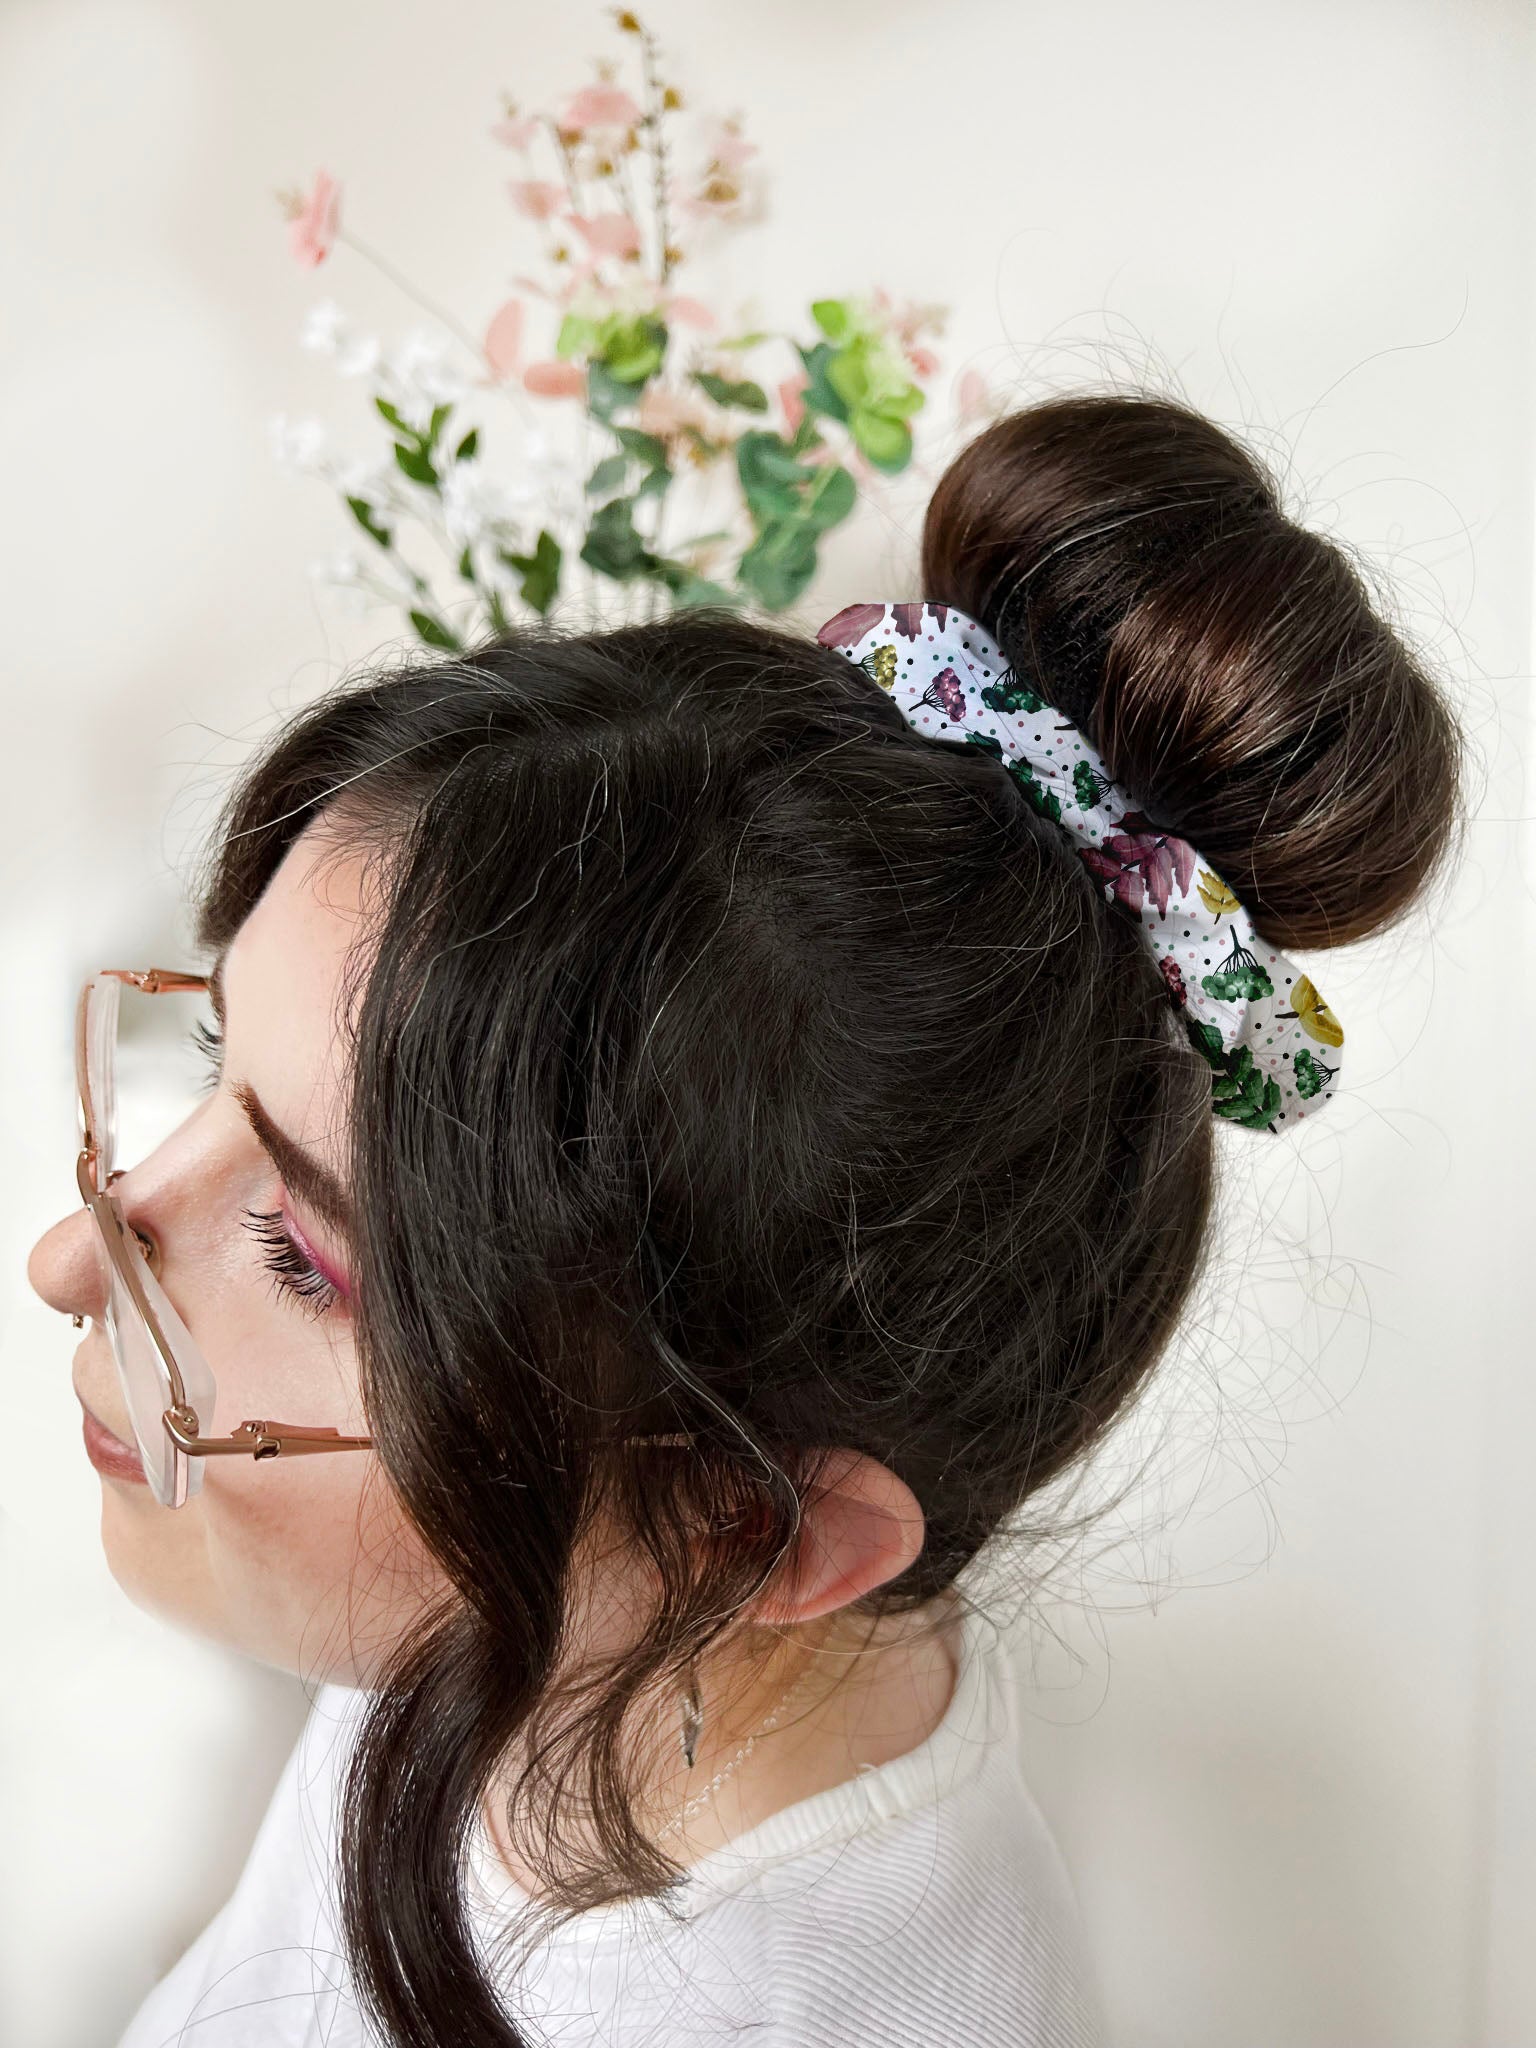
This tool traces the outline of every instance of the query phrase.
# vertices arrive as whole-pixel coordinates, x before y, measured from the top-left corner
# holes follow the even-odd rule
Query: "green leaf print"
[[[1234,933],[1233,949],[1217,971],[1202,978],[1201,988],[1218,1000],[1257,999],[1273,994],[1273,983],[1268,973],[1257,961],[1254,955],[1243,947]]]
[[[1297,1092],[1303,1099],[1310,1099],[1321,1093],[1333,1079],[1337,1070],[1327,1067],[1306,1048],[1300,1048],[1294,1056],[1293,1063]]]
[[[1110,786],[1109,778],[1097,775],[1087,760],[1079,760],[1073,767],[1072,775],[1074,791],[1079,807],[1085,811],[1093,810]]]
[[[982,702],[995,712],[1034,714],[1044,708],[1044,700],[1015,677],[1010,668],[997,683],[982,688],[979,694]]]
[[[1058,824],[1061,822],[1061,804],[1055,794],[1045,788],[1035,776],[1025,761],[1009,761],[1008,769],[1028,802],[1037,813]]]
[[[1212,1112],[1243,1127],[1273,1132],[1275,1117],[1282,1107],[1283,1098],[1277,1083],[1258,1068],[1248,1047],[1242,1045],[1229,1053],[1224,1049],[1219,1031],[1214,1026],[1192,1019],[1185,1019],[1192,1043],[1213,1069]]]

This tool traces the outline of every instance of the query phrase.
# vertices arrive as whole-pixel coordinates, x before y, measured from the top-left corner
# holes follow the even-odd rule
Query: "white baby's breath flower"
[[[327,448],[326,429],[319,419],[310,416],[293,422],[286,414],[277,413],[268,420],[269,445],[279,463],[305,473],[323,473]]]
[[[334,355],[346,332],[346,319],[340,307],[332,299],[324,299],[315,303],[310,309],[301,328],[300,343],[307,351],[326,355]]]
[[[373,513],[393,511],[398,507],[401,497],[396,483],[401,472],[391,463],[361,459],[336,463],[330,478],[345,496],[363,501]]]
[[[471,544],[471,565],[481,588],[505,596],[515,597],[520,594],[522,575],[508,564],[496,544],[482,538]]]
[[[331,555],[310,561],[309,572],[312,580],[342,586],[356,584],[362,577],[362,564],[359,557],[352,550],[341,550]]]
[[[411,330],[380,364],[385,380],[394,385],[394,401],[403,418],[422,432],[428,427],[432,410],[440,404],[457,404],[467,395],[467,383],[444,359],[449,345],[447,339],[423,328]]]
[[[520,499],[488,475],[477,461],[467,461],[451,467],[442,483],[442,515],[450,543],[458,550],[487,536],[500,533],[515,534],[520,530],[519,505],[530,501],[526,498]]]
[[[345,377],[367,377],[374,374],[382,361],[382,347],[378,337],[371,335],[356,335],[345,342],[337,351],[335,364],[338,374]]]
[[[372,556],[369,566],[369,575],[375,587],[394,601],[418,601],[420,594],[416,580],[393,551],[379,550]]]

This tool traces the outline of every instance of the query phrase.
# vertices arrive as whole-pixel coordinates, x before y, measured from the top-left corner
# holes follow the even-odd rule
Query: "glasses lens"
[[[101,1186],[115,1163],[116,1139],[116,1109],[113,1050],[117,1034],[122,984],[104,976],[89,984],[84,1022],[85,1086],[98,1159],[97,1180]]]
[[[183,1479],[176,1467],[201,1463],[182,1456],[165,1428],[162,1417],[174,1398],[164,1362],[127,1284],[98,1237],[98,1247],[105,1286],[106,1322],[133,1431],[150,1488],[161,1505],[175,1505],[192,1490],[190,1472]]]
[[[206,999],[193,994],[135,995],[122,1006],[123,984],[105,976],[91,983],[84,1026],[85,1081],[100,1161],[97,1185],[103,1186],[117,1159],[119,1124],[124,1158],[131,1163],[151,1153],[196,1107],[207,1088],[192,1048],[192,1028],[206,1009]],[[185,1398],[206,1434],[213,1426],[214,1384],[210,1370],[151,1269],[119,1201],[113,1202],[122,1230],[105,1223],[97,1234],[107,1326],[134,1435],[150,1488],[161,1505],[178,1506],[201,1488],[204,1460],[182,1454],[164,1426],[163,1415],[175,1398],[166,1362],[118,1260],[127,1265],[181,1373]],[[118,1258],[109,1251],[102,1232],[110,1230]]]

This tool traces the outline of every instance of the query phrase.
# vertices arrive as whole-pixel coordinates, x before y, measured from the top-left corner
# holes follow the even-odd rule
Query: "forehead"
[[[370,898],[368,852],[358,837],[350,840],[323,821],[310,827],[293,843],[223,956],[221,979],[228,1050],[276,1116],[286,1112],[291,1130],[302,1129],[317,1092],[330,1093],[338,1076],[347,970],[367,923]]]

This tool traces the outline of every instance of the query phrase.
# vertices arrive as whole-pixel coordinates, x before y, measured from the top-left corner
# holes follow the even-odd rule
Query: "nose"
[[[75,1318],[77,1325],[87,1317],[100,1317],[104,1307],[104,1282],[93,1239],[94,1225],[84,1206],[54,1224],[35,1244],[27,1262],[27,1277],[36,1294],[48,1305]]]

